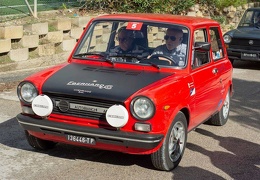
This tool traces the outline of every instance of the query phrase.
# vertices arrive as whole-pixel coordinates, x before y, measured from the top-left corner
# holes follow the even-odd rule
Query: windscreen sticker
[[[141,22],[128,22],[128,24],[126,28],[126,29],[131,30],[141,30],[143,23]]]

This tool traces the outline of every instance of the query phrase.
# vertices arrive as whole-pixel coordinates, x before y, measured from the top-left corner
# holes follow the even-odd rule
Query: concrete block
[[[33,48],[38,46],[39,44],[39,36],[37,35],[24,35],[20,42],[23,47]]]
[[[156,47],[163,44],[162,40],[156,40],[152,42],[149,42],[149,47]]]
[[[21,48],[19,49],[14,49],[10,50],[9,55],[10,59],[14,61],[23,61],[28,60],[29,56],[29,49],[27,48]]]
[[[40,35],[44,35],[48,33],[48,23],[46,22],[44,23],[40,23],[25,25],[24,27],[24,31],[30,33]]]
[[[104,44],[101,44],[95,48],[99,51],[106,51],[107,49],[107,43],[102,43]]]
[[[154,40],[155,38],[153,34],[150,33],[146,36],[148,36],[148,41],[150,42]]]
[[[158,27],[153,27],[151,31],[151,33],[158,33]]]
[[[55,45],[52,43],[48,43],[50,44],[39,45],[37,49],[38,51],[39,56],[46,56],[55,54]]]
[[[59,19],[51,23],[51,25],[53,25],[57,30],[66,31],[70,30],[71,28],[71,23],[72,25],[71,20],[72,19],[66,18],[62,18],[64,19]]]
[[[7,39],[19,39],[23,37],[23,26],[8,26],[6,27],[0,27],[0,38]]]
[[[70,32],[70,37],[71,37],[75,39],[79,39],[81,35],[83,32],[83,28],[79,27],[77,28],[72,28]]]
[[[96,46],[96,42],[97,40],[95,36],[93,36],[91,40],[91,44],[90,45],[91,47]]]
[[[72,51],[73,49],[76,44],[76,39],[66,39],[68,40],[63,40],[63,42],[61,44],[62,50],[65,51]]]
[[[49,42],[55,43],[59,43],[63,41],[63,31],[54,31],[52,32],[48,32],[47,36],[46,37]]]
[[[0,39],[0,53],[2,53],[9,52],[11,49],[11,39]]]
[[[91,17],[90,16],[87,16],[83,17],[77,17],[72,19],[72,24],[73,24],[79,27],[84,28],[85,28],[89,21],[90,21]]]
[[[103,27],[103,33],[110,33],[112,26],[111,28],[112,25],[108,23],[109,24],[104,24]]]
[[[110,34],[104,34],[100,37],[102,37],[102,42],[104,42],[108,43],[110,36]]]
[[[196,17],[196,12],[194,11],[190,12],[189,13],[188,11],[187,16],[191,16]]]
[[[92,36],[99,36],[103,35],[103,26],[96,26],[94,30],[94,35]]]
[[[156,39],[163,40],[165,35],[165,32],[158,32],[156,35]]]

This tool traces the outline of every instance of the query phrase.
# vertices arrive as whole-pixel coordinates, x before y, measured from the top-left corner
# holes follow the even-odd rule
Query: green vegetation
[[[0,65],[3,64],[5,64],[13,62],[7,54],[0,54]]]
[[[78,0],[37,0],[37,11],[43,11],[54,10],[63,9],[64,7],[69,8],[74,7],[78,7],[82,5]],[[0,0],[0,17],[1,15],[20,14],[27,14],[29,13],[28,9],[24,0]],[[28,0],[28,2],[30,5],[33,10],[34,3],[34,0]]]
[[[73,7],[77,7],[88,11],[92,10],[96,11],[115,12],[132,12],[155,13],[164,13],[179,14],[184,12],[195,4],[206,5],[213,10],[217,8],[221,10],[226,7],[233,5],[233,6],[237,7],[243,4],[253,2],[260,2],[260,0],[37,0],[37,10],[42,11],[63,9],[68,9]],[[17,14],[28,14],[29,12],[24,0],[0,0],[0,15]],[[34,0],[27,0],[33,9]]]
[[[224,8],[232,5],[236,7],[251,2],[260,2],[260,0],[85,0],[81,0],[81,4],[84,1],[85,3],[84,7],[88,10],[96,10],[111,11],[130,12],[134,12],[157,13],[167,13],[178,14],[185,11],[189,8],[196,4],[207,5],[208,5],[208,7],[212,9],[216,8],[220,9],[220,10]]]
[[[225,23],[225,17],[220,16],[215,14],[215,9],[222,10],[226,7],[232,6],[237,7],[247,3],[254,2],[260,2],[260,0],[37,0],[37,11],[60,10],[66,10],[70,8],[78,8],[85,12],[97,11],[95,12],[125,12],[132,13],[130,12],[147,13],[159,13],[180,14],[184,14],[190,8],[196,4],[203,5],[207,6],[211,17],[221,23]],[[0,16],[5,15],[15,14],[26,15],[28,16],[29,12],[24,0],[0,0]],[[28,0],[30,5],[33,10],[34,0]],[[2,20],[7,21],[7,18]],[[1,17],[0,20],[1,23]]]

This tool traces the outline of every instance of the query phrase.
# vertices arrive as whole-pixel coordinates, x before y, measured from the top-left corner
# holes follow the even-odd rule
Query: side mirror
[[[195,46],[194,49],[196,50],[205,51],[209,51],[211,46],[211,44],[207,42],[195,42]]]

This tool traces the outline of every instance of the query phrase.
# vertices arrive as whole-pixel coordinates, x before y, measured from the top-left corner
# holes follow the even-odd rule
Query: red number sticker
[[[141,22],[129,22],[126,28],[126,29],[133,30],[140,30],[142,27],[143,23]]]

